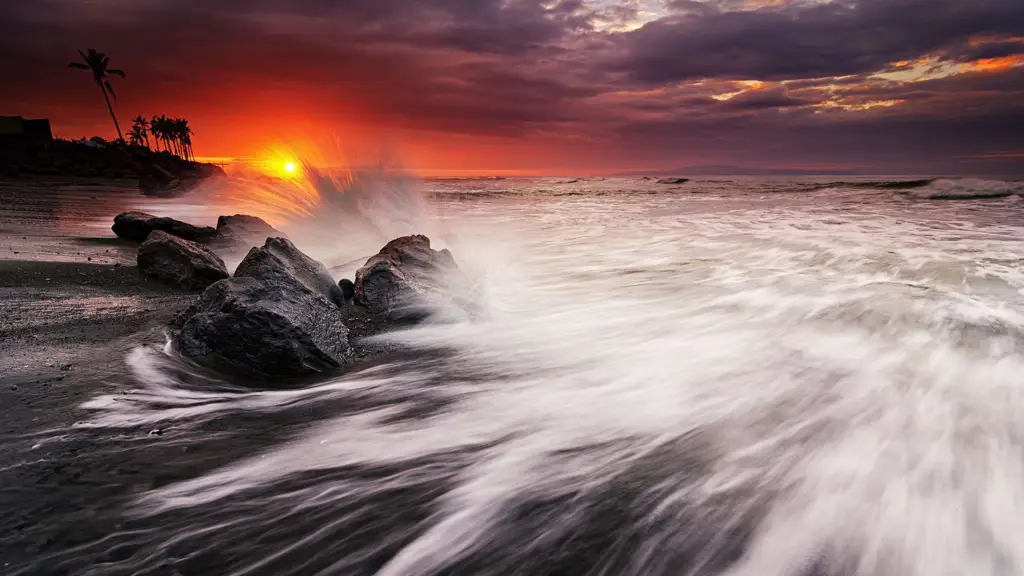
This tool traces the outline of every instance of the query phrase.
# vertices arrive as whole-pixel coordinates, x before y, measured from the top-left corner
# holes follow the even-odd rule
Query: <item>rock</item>
[[[458,268],[450,252],[446,250],[437,251],[430,248],[430,241],[426,236],[414,235],[399,238],[391,241],[376,255],[372,257],[356,272],[355,287],[355,298],[358,303],[376,312],[394,313],[401,309],[412,309],[432,306],[448,301],[463,301],[470,284]],[[418,311],[400,314],[404,316],[418,316]]]
[[[148,238],[139,248],[137,259],[139,269],[144,275],[158,280],[169,285],[189,290],[206,288],[212,284],[229,276],[223,261],[211,251],[199,245],[164,232],[157,230],[149,234]]]
[[[657,180],[657,184],[673,185],[684,184],[690,180],[687,178],[662,178]]]
[[[243,253],[250,248],[261,246],[269,238],[286,238],[286,235],[272,227],[270,224],[258,217],[238,214],[230,216],[219,216],[217,226],[217,236],[215,245],[218,250],[231,253]]]
[[[351,302],[354,300],[355,290],[355,286],[352,280],[345,279],[341,279],[338,284],[342,292],[343,299],[346,304]]]
[[[233,273],[236,278],[249,277],[261,280],[272,280],[297,281],[310,290],[323,296],[329,301],[340,307],[345,302],[342,290],[334,281],[325,265],[311,258],[300,251],[286,238],[267,238],[262,248],[252,248]]]
[[[196,313],[185,322],[176,340],[177,346],[183,355],[211,367],[274,377],[300,376],[346,366],[352,361],[352,351],[340,309],[321,295],[295,280],[272,278],[236,277],[213,284],[204,292],[195,306]]]
[[[167,217],[157,217],[143,212],[124,212],[115,217],[112,230],[118,237],[141,242],[145,241],[152,231],[157,230],[191,241],[205,241],[214,237],[218,231],[211,227],[199,227]]]

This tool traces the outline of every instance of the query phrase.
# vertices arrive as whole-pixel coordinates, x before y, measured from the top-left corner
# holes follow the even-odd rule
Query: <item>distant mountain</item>
[[[645,175],[654,176],[784,176],[805,175],[809,176],[822,175],[857,175],[865,173],[853,170],[837,170],[779,169],[756,167],[744,167],[728,165],[697,165],[677,168],[672,170],[662,170],[642,172],[639,171],[619,174],[623,176]]]

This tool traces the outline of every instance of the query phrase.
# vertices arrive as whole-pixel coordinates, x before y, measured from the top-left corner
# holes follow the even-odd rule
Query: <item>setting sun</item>
[[[296,166],[294,162],[286,162],[284,165],[284,170],[289,173],[294,173],[296,170]]]

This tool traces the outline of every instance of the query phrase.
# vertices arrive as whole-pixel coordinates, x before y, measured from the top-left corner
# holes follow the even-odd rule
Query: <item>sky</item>
[[[1024,0],[31,0],[0,0],[0,50],[5,57],[4,89],[0,90],[0,114],[50,118],[58,136],[115,135],[101,94],[87,73],[66,67],[81,48],[104,51],[128,77],[113,79],[116,111],[124,127],[136,114],[188,117],[198,156],[256,158],[281,145],[329,162],[380,155],[427,174],[494,173],[593,174],[717,165],[889,173],[1024,173]]]

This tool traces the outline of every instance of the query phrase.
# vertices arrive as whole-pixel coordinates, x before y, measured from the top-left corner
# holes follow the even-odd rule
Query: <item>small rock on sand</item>
[[[124,212],[115,217],[112,230],[118,237],[141,242],[145,241],[151,232],[158,230],[191,241],[206,241],[212,239],[217,233],[216,229],[209,227],[200,227],[167,217],[158,217],[142,212]]]

